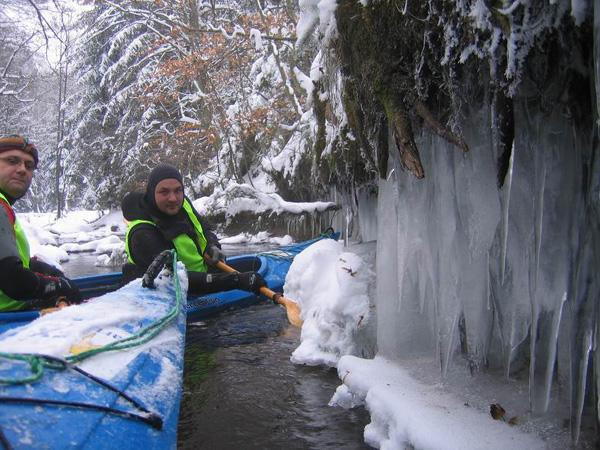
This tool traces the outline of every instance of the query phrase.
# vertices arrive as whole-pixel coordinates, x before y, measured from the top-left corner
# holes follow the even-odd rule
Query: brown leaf
[[[490,407],[490,413],[493,419],[496,420],[505,420],[504,416],[506,412],[503,407],[499,404],[491,404]]]

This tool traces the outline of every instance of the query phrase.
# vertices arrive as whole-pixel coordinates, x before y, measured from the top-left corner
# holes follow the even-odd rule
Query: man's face
[[[31,183],[33,174],[35,167],[35,161],[31,155],[20,150],[15,149],[0,153],[0,189],[11,197],[17,199],[25,195]]]
[[[155,203],[160,211],[168,215],[175,215],[178,213],[182,206],[184,195],[183,186],[177,179],[166,179],[161,181],[156,185],[155,192]]]

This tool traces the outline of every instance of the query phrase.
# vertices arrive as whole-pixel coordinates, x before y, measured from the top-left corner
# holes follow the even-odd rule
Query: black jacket
[[[153,222],[156,226],[148,224],[139,224],[131,232],[129,236],[129,251],[135,264],[126,263],[123,268],[125,282],[143,275],[156,256],[164,250],[174,248],[172,239],[185,232],[195,239],[193,225],[182,208],[176,216],[169,217],[165,215],[159,216],[151,211],[144,201],[144,193],[133,192],[126,195],[122,202],[122,210],[124,218],[129,221],[136,220],[148,220]],[[197,294],[202,293],[207,293],[206,282],[206,273],[188,271],[189,287],[189,292]],[[211,225],[192,207],[193,211],[200,223],[207,241],[207,246],[214,245],[221,247]],[[223,290],[221,285],[217,290]]]

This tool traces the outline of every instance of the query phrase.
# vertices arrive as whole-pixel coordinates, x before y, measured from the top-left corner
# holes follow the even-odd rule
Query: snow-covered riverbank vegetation
[[[342,356],[365,346],[318,341],[325,322],[316,324],[308,347],[323,352],[321,362],[337,365],[344,386],[334,398],[339,405],[367,404],[373,421],[364,436],[371,445],[393,448],[404,446],[477,448],[480,441],[455,424],[470,425],[468,412],[445,428],[435,426],[448,402],[420,410],[432,423],[418,422],[391,403],[400,402],[402,387],[387,393],[386,386],[395,383],[421,392],[421,404],[436,394],[431,385],[453,393],[458,404],[487,416],[517,423],[513,430],[536,432],[548,447],[563,448],[570,441],[584,446],[598,440],[598,318],[600,239],[599,99],[600,95],[600,6],[591,0],[426,0],[335,0],[184,2],[102,1],[89,6],[80,17],[81,35],[69,48],[67,104],[63,106],[64,124],[56,133],[40,125],[40,111],[25,108],[17,95],[0,95],[4,110],[10,112],[6,131],[21,131],[41,141],[43,163],[33,195],[22,202],[29,209],[116,207],[125,191],[142,188],[149,169],[161,159],[176,163],[183,171],[188,195],[231,230],[291,229],[288,224],[301,223],[305,234],[332,224],[355,241],[376,241],[375,284],[367,315],[346,329],[343,323],[358,319],[334,300],[322,315],[348,332],[339,336],[376,343],[376,360]],[[28,37],[12,26],[13,50]],[[22,80],[22,96],[45,89]],[[306,206],[294,220],[285,202]],[[29,61],[30,57],[17,52],[8,68]],[[8,69],[3,77],[16,93],[19,87]],[[432,429],[445,430],[432,441],[425,439]],[[407,373],[424,384],[416,386],[405,380]]]
[[[125,260],[125,236],[127,224],[120,210],[105,211],[75,210],[57,220],[54,213],[20,213],[19,219],[28,237],[31,253],[58,267],[81,253],[97,255],[96,266],[106,266],[118,271]],[[311,236],[318,235],[323,224],[305,217],[313,218],[315,213],[327,211],[334,204],[325,202],[309,203],[296,203],[282,201],[280,197],[274,194],[255,193],[250,187],[245,187],[245,196],[235,196],[236,201],[227,202],[223,196],[214,197],[220,200],[217,205],[211,198],[204,197],[193,202],[197,209],[209,212],[209,217],[220,217],[225,220],[215,228],[226,251],[228,245],[253,244],[271,244],[275,246],[292,244],[294,240],[288,233],[278,234],[266,230],[278,229],[265,221],[256,224],[230,223],[253,211],[280,218],[281,229],[291,230],[297,235],[313,232]],[[237,233],[226,233],[233,229],[239,229]],[[288,221],[283,220],[286,216],[293,218]]]

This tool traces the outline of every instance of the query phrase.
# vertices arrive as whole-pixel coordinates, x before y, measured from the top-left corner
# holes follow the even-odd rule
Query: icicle
[[[486,268],[487,266],[486,275],[486,295],[487,303],[486,308],[488,311],[492,309],[492,300],[491,296],[492,294],[491,287],[490,264],[490,252],[489,248],[486,255],[487,259],[487,263]]]
[[[505,376],[507,379],[510,378],[510,371],[514,352],[518,349],[521,344],[528,338],[527,333],[522,333],[521,336],[523,336],[520,341],[516,342],[517,337],[519,334],[517,331],[516,326],[518,323],[518,316],[517,312],[513,309],[511,313],[510,324],[510,334],[507,345],[505,346],[506,350],[505,372]]]
[[[505,185],[503,200],[502,233],[501,267],[501,282],[504,283],[505,275],[507,251],[509,224],[509,209],[513,172],[515,150],[514,141],[513,142],[509,164],[509,168]]]
[[[540,388],[536,375],[536,370],[538,362],[538,356],[541,364],[544,355],[538,355],[545,348],[549,349],[548,354],[556,355],[556,348],[552,342],[541,342],[538,346],[538,339],[543,339],[543,334],[539,336],[540,307],[537,295],[541,248],[543,228],[544,202],[546,175],[546,168],[542,157],[542,170],[539,193],[534,200],[534,218],[535,224],[534,228],[535,232],[534,239],[535,245],[534,252],[534,271],[530,280],[531,315],[532,319],[530,330],[530,353],[529,376],[529,399],[530,411],[536,413],[544,413],[547,409],[546,397],[549,392],[549,387],[542,380],[541,387],[543,393],[541,403],[538,395]],[[544,376],[544,380],[548,377]],[[562,304],[560,308],[562,311]]]
[[[514,326],[515,320],[515,315],[514,310],[511,315],[510,326],[510,334],[506,348],[506,352],[505,359],[506,357],[505,366],[505,376],[508,380],[510,373],[510,365],[511,367],[513,349],[514,349],[513,343],[515,339],[515,330]]]
[[[543,166],[541,178],[541,183],[539,196],[539,200],[536,211],[537,213],[535,218],[536,222],[536,226],[535,228],[536,232],[535,239],[536,244],[535,255],[535,275],[534,279],[535,283],[534,289],[538,288],[537,287],[538,275],[539,271],[540,257],[542,238],[543,226],[544,204],[545,189],[546,177],[546,167],[544,163]]]
[[[396,310],[400,313],[402,306],[402,298],[404,277],[406,273],[406,258],[407,258],[405,245],[406,241],[406,231],[404,228],[401,232],[398,222],[399,218],[396,222],[396,228],[394,231],[398,237],[396,241],[396,273],[397,293],[398,291]],[[394,211],[395,217],[400,217],[400,206],[399,181],[394,174],[394,169],[392,169],[389,174],[387,179],[392,181],[392,194],[394,206]],[[401,233],[405,234],[401,239]]]
[[[405,271],[406,270],[405,263],[405,252],[403,246],[403,242],[405,238],[400,237],[400,230],[395,230],[398,234],[398,238],[396,242],[396,259],[397,263],[396,282],[396,288],[398,293],[397,302],[397,311],[400,312],[402,305],[402,289]]]
[[[427,287],[429,276],[429,272],[420,270],[417,272],[418,282],[419,304],[419,310],[420,314],[424,314],[425,310],[427,291]],[[420,259],[427,258],[428,260],[428,255],[424,255],[422,250],[419,256]],[[422,267],[426,265],[422,263],[417,266]],[[431,267],[431,264],[427,264],[426,267]]]
[[[594,20],[593,32],[594,40],[594,53],[595,83],[596,102],[597,114],[597,120],[596,127],[600,128],[600,7],[595,3],[594,8]]]
[[[579,387],[575,395],[574,408],[571,426],[571,433],[574,444],[577,444],[580,434],[581,422],[585,398],[586,384],[589,360],[589,356],[592,349],[592,340],[593,338],[591,330],[586,330],[582,344],[582,354],[578,366],[578,376],[575,384]]]
[[[530,411],[536,411],[536,383],[535,370],[537,361],[536,350],[536,345],[538,338],[539,314],[539,308],[536,303],[532,303],[531,312],[532,310],[532,320],[530,328],[530,352],[529,375],[529,387],[528,391],[529,395],[529,407]]]
[[[553,317],[552,328],[550,338],[548,343],[549,347],[548,357],[546,363],[546,370],[544,382],[544,399],[541,412],[546,413],[549,408],[551,387],[554,370],[557,351],[559,330],[562,317],[563,309],[567,299],[567,293],[564,292],[560,305],[554,312]]]
[[[446,346],[444,354],[441,354],[442,374],[442,378],[446,378],[452,353],[454,348],[455,337],[458,333],[458,323],[461,315],[459,310],[454,315],[451,328],[448,331],[449,336],[446,339]],[[440,348],[443,348],[444,344],[445,343],[441,341],[442,337],[440,334]]]
[[[347,209],[346,207],[345,224],[345,231],[344,246],[348,248],[349,239],[349,235],[350,225],[352,218],[351,208],[349,206]]]

